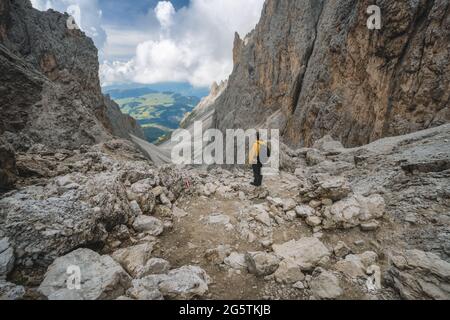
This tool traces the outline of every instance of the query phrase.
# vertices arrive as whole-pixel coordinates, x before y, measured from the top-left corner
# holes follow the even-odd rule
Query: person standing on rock
[[[251,164],[253,169],[254,181],[250,184],[259,188],[262,184],[263,177],[262,172],[263,165],[264,165],[269,161],[267,161],[270,156],[270,150],[266,142],[260,139],[260,135],[258,131],[256,135],[256,140],[252,147],[250,151],[249,158],[249,164]]]

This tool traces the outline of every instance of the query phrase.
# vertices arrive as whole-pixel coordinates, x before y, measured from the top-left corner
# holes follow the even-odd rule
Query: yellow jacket
[[[262,145],[266,145],[266,142],[265,142],[261,140],[257,140],[253,145],[251,150],[249,154],[249,164],[256,164],[257,162],[257,157],[259,156],[261,147]]]

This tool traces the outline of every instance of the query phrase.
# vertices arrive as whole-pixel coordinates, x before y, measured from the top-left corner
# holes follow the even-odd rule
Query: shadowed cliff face
[[[309,146],[327,133],[340,140],[347,146],[361,145],[382,137],[403,134],[446,123],[450,120],[449,95],[449,47],[450,27],[449,2],[445,0],[417,1],[375,1],[382,13],[382,30],[371,30],[367,29],[367,9],[374,1],[349,1],[267,0],[260,21],[255,30],[243,40],[236,35],[234,53],[235,66],[226,91],[216,102],[215,124],[220,129],[255,126],[254,124],[282,129],[284,140],[292,146]]]
[[[143,138],[143,133],[135,122],[117,111],[116,106],[102,95],[98,74],[99,69],[97,50],[92,40],[76,29],[72,30],[67,28],[68,15],[53,11],[41,12],[32,8],[29,0],[0,0],[0,112],[2,116],[3,128],[0,134],[2,148],[7,148],[9,154],[14,155],[14,150],[25,152],[35,144],[40,144],[53,148],[63,148],[72,150],[83,145],[90,145],[109,140],[114,136],[128,138],[128,131]],[[13,170],[6,170],[1,175],[0,187],[11,185]],[[2,159],[2,167],[11,167],[13,158],[9,156],[9,160]]]
[[[73,148],[85,144],[91,144],[109,139],[111,134],[124,137],[123,132],[132,131],[135,135],[142,136],[132,120],[115,111],[113,106],[102,94],[98,74],[99,68],[97,50],[92,40],[76,29],[67,29],[68,15],[53,11],[41,12],[32,8],[29,0],[0,0],[0,56],[3,61],[0,91],[5,92],[1,97],[1,114],[7,114],[5,123],[9,138],[17,148],[26,149],[33,143],[50,144],[55,147]],[[114,123],[121,123],[124,127],[118,128]],[[12,137],[12,134],[20,137]]]

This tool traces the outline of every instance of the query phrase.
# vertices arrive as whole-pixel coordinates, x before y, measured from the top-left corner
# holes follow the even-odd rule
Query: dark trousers
[[[257,186],[261,186],[262,184],[263,177],[261,173],[262,169],[262,164],[254,164],[252,165],[254,177],[254,184]]]

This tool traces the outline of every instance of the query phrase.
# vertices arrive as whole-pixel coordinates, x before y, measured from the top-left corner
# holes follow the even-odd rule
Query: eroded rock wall
[[[362,145],[383,137],[403,134],[447,123],[450,119],[449,96],[449,45],[450,27],[449,2],[445,0],[395,1],[317,0],[266,0],[260,21],[253,32],[243,39],[236,35],[234,51],[234,69],[225,92],[216,103],[215,125],[220,129],[266,126],[280,128],[287,144],[298,146],[309,146],[328,133],[348,146]],[[367,25],[367,7],[376,3],[381,9],[382,30],[368,30]]]

